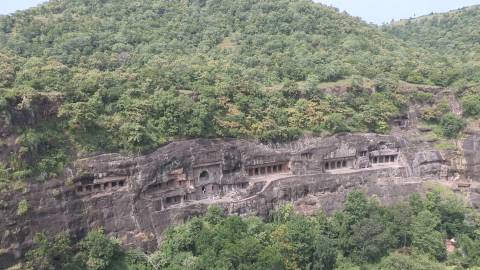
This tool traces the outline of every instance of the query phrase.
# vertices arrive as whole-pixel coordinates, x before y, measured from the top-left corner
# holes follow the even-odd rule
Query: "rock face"
[[[471,186],[470,198],[473,206],[480,209],[480,187],[477,185],[480,180],[480,135],[471,135],[465,139],[463,146],[466,166],[465,167],[465,178],[471,182],[475,183]]]
[[[161,241],[163,232],[171,225],[181,223],[194,216],[202,214],[210,204],[218,204],[231,214],[267,216],[273,208],[287,202],[293,202],[297,210],[306,214],[312,214],[321,209],[329,213],[342,206],[348,192],[358,187],[370,195],[376,195],[383,203],[390,203],[406,199],[413,192],[422,192],[424,181],[429,180],[450,183],[457,189],[456,183],[472,181],[480,172],[480,137],[473,135],[465,140],[465,173],[459,171],[458,166],[453,166],[449,153],[435,150],[427,143],[413,143],[402,136],[365,134],[340,134],[332,137],[322,138],[308,138],[286,144],[265,145],[254,141],[227,139],[208,140],[201,139],[172,142],[147,155],[141,156],[123,156],[119,154],[107,154],[78,160],[66,170],[67,179],[59,179],[40,184],[31,184],[25,194],[0,194],[0,241],[0,269],[19,258],[32,243],[33,236],[39,232],[57,233],[65,230],[80,238],[91,228],[103,227],[107,233],[117,236],[127,245],[139,247],[147,250],[156,248]],[[16,210],[21,197],[28,199],[29,209],[25,215],[19,215]],[[473,204],[479,206],[479,197],[472,188],[471,196]]]

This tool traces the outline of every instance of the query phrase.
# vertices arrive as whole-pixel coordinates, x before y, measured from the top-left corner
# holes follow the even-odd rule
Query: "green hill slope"
[[[398,80],[425,84],[448,85],[465,77],[456,60],[407,44],[358,19],[306,0],[286,1],[219,0],[175,1],[145,0],[138,1],[116,0],[56,0],[33,9],[2,17],[0,21],[0,80],[3,147],[11,154],[5,167],[24,175],[59,171],[73,153],[117,150],[138,151],[149,149],[176,138],[225,136],[258,138],[265,140],[287,140],[306,133],[353,131],[387,132],[389,128],[389,120],[403,110],[408,99],[397,90]],[[332,95],[320,90],[320,83],[352,78],[356,78],[343,95]],[[360,78],[374,79],[373,91],[365,89]]]
[[[403,20],[384,27],[385,31],[399,38],[413,46],[417,46],[443,54],[452,59],[465,63],[463,67],[468,80],[480,81],[477,70],[480,68],[480,6],[473,6],[445,13],[429,15],[409,20]]]
[[[421,47],[430,51],[435,54],[442,54],[451,62],[457,62],[456,67],[457,72],[455,85],[456,95],[462,104],[463,113],[471,127],[477,127],[480,114],[480,23],[480,6],[473,6],[440,14],[434,14],[414,19],[395,22],[390,25],[384,26],[384,31],[397,37],[408,43],[411,46]]]

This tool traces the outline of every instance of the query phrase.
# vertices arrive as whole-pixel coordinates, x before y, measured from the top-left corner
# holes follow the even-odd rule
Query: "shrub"
[[[17,207],[17,211],[16,212],[18,216],[23,216],[27,213],[29,208],[28,203],[26,199],[22,199],[19,203]]]
[[[464,96],[461,101],[462,101],[462,105],[464,110],[464,114],[467,116],[480,116],[480,94],[476,94],[470,93]]]
[[[10,179],[10,174],[9,170],[4,164],[0,163],[0,192],[8,187],[8,183]]]
[[[114,240],[107,237],[104,233],[103,229],[93,231],[89,232],[87,236],[80,242],[80,252],[77,257],[76,261],[80,263],[78,264],[84,263],[87,269],[92,270],[99,270],[108,269],[115,255],[119,254],[120,250],[120,246],[118,242]]]
[[[442,116],[440,120],[440,124],[442,128],[442,132],[445,137],[450,138],[454,138],[458,136],[458,135],[465,125],[465,122],[460,118],[451,113],[448,113],[443,116]]]
[[[70,264],[73,257],[73,251],[70,238],[65,232],[58,235],[54,239],[50,239],[43,233],[41,234],[37,234],[34,239],[34,244],[35,248],[27,252],[26,257],[26,269],[31,270],[35,269],[36,270],[65,269],[72,269]]]
[[[420,103],[433,103],[434,99],[434,95],[432,93],[420,91],[414,91],[411,96],[413,100],[414,101]]]

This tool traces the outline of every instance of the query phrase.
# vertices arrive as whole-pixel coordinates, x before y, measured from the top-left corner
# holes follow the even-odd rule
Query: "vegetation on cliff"
[[[480,69],[480,6],[473,6],[445,13],[423,16],[415,19],[398,21],[382,27],[384,31],[392,35],[413,46],[421,47],[428,50],[433,53],[439,53],[444,55],[450,61],[461,63],[458,67],[463,70],[460,72],[466,76],[458,77],[454,84],[457,97],[461,100],[464,114],[466,118],[478,119],[480,115],[480,89],[478,73]]]
[[[473,6],[445,13],[434,14],[409,20],[404,20],[383,26],[385,31],[413,45],[422,47],[429,50],[443,53],[446,57],[457,58],[464,63],[464,70],[478,70],[480,62],[480,6]]]
[[[0,142],[12,154],[3,162],[11,178],[20,179],[34,175],[41,180],[55,177],[75,152],[124,151],[134,152],[148,150],[171,140],[184,137],[247,137],[265,140],[289,140],[304,134],[318,134],[347,131],[388,132],[390,120],[404,110],[410,99],[399,87],[400,81],[446,86],[461,81],[479,81],[478,69],[465,68],[457,59],[404,42],[374,26],[330,8],[305,0],[286,1],[216,0],[167,1],[155,0],[130,1],[124,0],[73,0],[69,1],[51,1],[38,7],[0,18],[0,88],[1,128],[4,134],[14,134],[14,146],[8,136]],[[471,90],[465,98],[469,114],[478,115],[478,91]],[[346,91],[342,94],[323,91],[325,83],[339,80]]]
[[[121,250],[117,241],[106,237],[101,231],[93,231],[77,245],[72,244],[68,235],[62,234],[48,241],[42,234],[36,238],[36,247],[27,256],[29,269],[43,270],[48,269],[142,269],[147,270],[170,269],[201,269],[205,270],[222,269],[286,269],[316,269],[320,270],[337,269],[377,269],[381,270],[414,269],[473,269],[480,266],[480,215],[475,211],[464,206],[464,202],[453,195],[435,190],[422,199],[418,194],[412,195],[409,202],[383,207],[373,198],[367,199],[362,193],[355,191],[349,194],[344,209],[330,217],[320,214],[309,217],[294,214],[292,206],[287,205],[279,209],[266,221],[253,217],[225,216],[219,207],[211,207],[203,217],[193,218],[185,224],[171,228],[167,233],[160,249],[149,256],[137,251]],[[445,240],[456,239],[455,250],[446,251]]]

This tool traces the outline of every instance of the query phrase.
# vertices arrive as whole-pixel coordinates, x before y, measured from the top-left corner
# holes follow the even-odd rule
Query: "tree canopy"
[[[38,7],[0,17],[0,98],[1,118],[7,127],[17,134],[21,147],[5,165],[20,176],[44,174],[41,179],[53,177],[68,161],[72,153],[106,151],[144,151],[178,138],[203,137],[248,137],[267,141],[290,140],[305,134],[320,134],[350,131],[389,132],[389,121],[405,109],[409,99],[399,88],[399,81],[439,85],[448,85],[463,80],[476,81],[478,70],[459,68],[457,59],[444,56],[440,53],[403,42],[378,28],[334,9],[306,0],[257,1],[245,0],[186,0],[178,1],[144,0],[134,2],[125,0],[74,0],[70,1],[50,1]],[[478,115],[476,91],[464,97],[467,115]],[[325,92],[325,83],[335,81],[347,90],[347,94]]]

